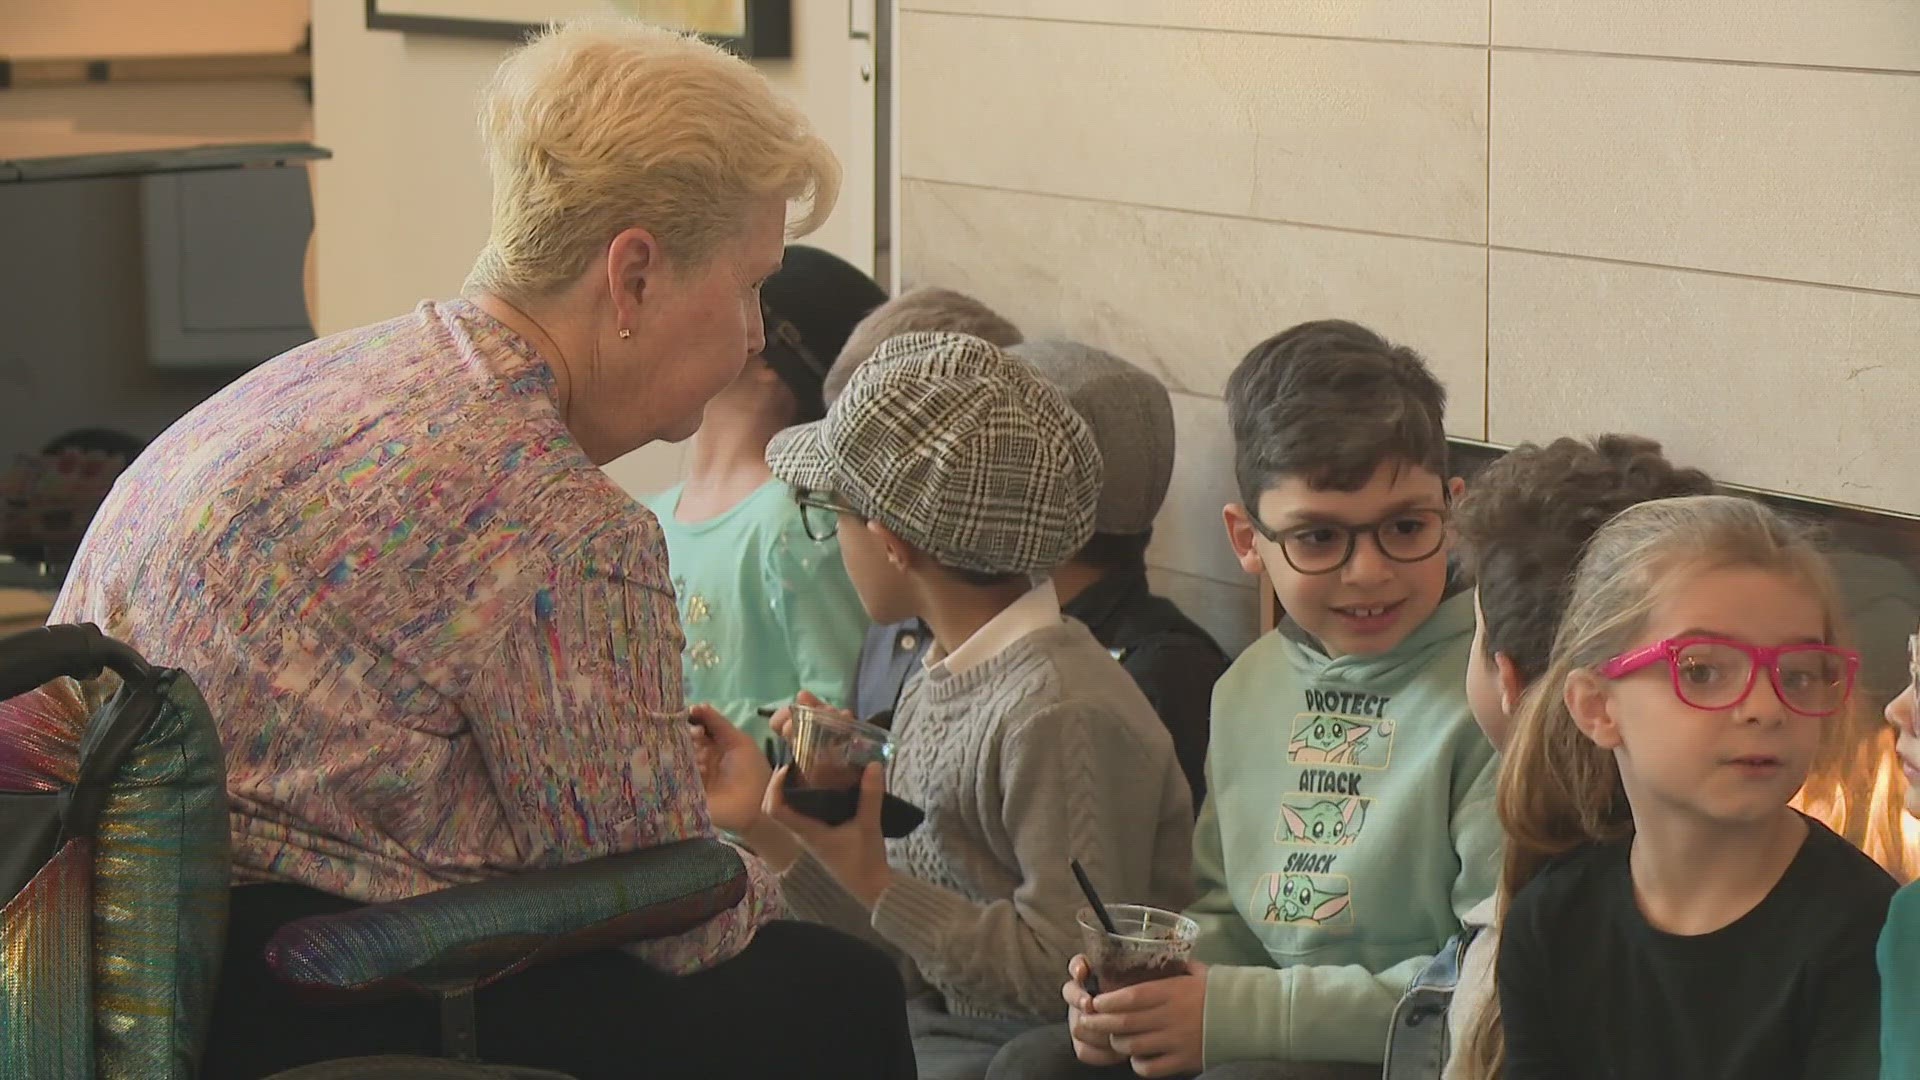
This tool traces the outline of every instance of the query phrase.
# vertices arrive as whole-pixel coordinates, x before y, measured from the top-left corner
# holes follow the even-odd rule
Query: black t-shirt
[[[1585,848],[1548,866],[1516,896],[1503,922],[1497,980],[1508,1050],[1503,1080],[1748,1080],[1777,1077],[1873,1080],[1877,1076],[1878,984],[1874,949],[1896,882],[1869,858],[1818,822],[1808,819],[1808,836],[1777,884],[1749,913],[1718,931],[1698,936],[1672,936],[1649,925],[1636,905],[1626,843]]]

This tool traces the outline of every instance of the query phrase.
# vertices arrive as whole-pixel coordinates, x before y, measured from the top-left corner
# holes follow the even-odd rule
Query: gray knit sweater
[[[956,1016],[1058,1019],[1065,1015],[1060,992],[1069,958],[1082,949],[1074,914],[1085,905],[1068,863],[1078,857],[1107,903],[1146,903],[1178,910],[1191,899],[1191,799],[1166,730],[1126,672],[1081,624],[1067,619],[1022,637],[997,655],[957,675],[929,671],[908,684],[895,714],[896,751],[888,775],[889,790],[927,810],[927,821],[913,835],[886,843],[896,879],[869,916],[812,857],[803,857],[785,876],[786,893],[796,912],[886,944],[904,957]]]

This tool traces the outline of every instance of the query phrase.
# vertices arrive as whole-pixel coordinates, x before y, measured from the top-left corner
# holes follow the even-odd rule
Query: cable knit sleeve
[[[989,848],[1009,853],[1019,876],[1010,898],[981,904],[941,885],[900,875],[877,904],[871,925],[915,961],[929,981],[1023,1015],[1046,1019],[1065,1016],[1060,991],[1069,958],[1081,948],[1075,913],[1086,904],[1070,871],[1070,859],[1078,858],[1109,902],[1181,903],[1186,897],[1152,898],[1155,881],[1186,880],[1184,866],[1171,875],[1153,860],[1187,860],[1187,845],[1155,845],[1167,801],[1143,796],[1142,769],[1151,774],[1176,771],[1170,743],[1147,746],[1095,705],[1070,701],[1003,720],[977,781]]]

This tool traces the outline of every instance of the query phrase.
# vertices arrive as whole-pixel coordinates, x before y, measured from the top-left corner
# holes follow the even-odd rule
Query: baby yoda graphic
[[[1319,714],[1306,714],[1301,717],[1289,741],[1289,759],[1297,764],[1356,765],[1359,757],[1368,747],[1368,741],[1374,732],[1374,724],[1360,722],[1348,717]]]
[[[1276,923],[1321,926],[1332,924],[1349,913],[1350,884],[1345,877],[1334,875],[1274,874],[1267,877],[1268,900],[1264,921]]]
[[[1280,842],[1321,846],[1349,846],[1356,840],[1364,824],[1365,800],[1357,797],[1339,798],[1305,802],[1289,796],[1292,802],[1283,802]]]

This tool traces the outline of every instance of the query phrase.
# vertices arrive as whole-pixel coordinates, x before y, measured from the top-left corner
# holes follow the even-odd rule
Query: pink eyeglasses
[[[1708,637],[1667,638],[1612,658],[1598,669],[1607,679],[1619,679],[1661,662],[1669,665],[1674,693],[1684,703],[1700,710],[1717,711],[1736,707],[1750,695],[1760,669],[1765,668],[1777,697],[1793,712],[1807,717],[1825,717],[1837,712],[1849,697],[1861,659],[1856,652],[1822,644],[1801,644],[1767,647]]]

